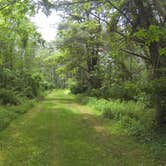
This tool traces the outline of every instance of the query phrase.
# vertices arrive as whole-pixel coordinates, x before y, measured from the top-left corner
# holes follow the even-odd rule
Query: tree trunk
[[[165,108],[166,104],[165,103],[164,104],[166,95],[164,91],[166,90],[161,88],[159,84],[160,81],[159,80],[164,77],[164,71],[162,69],[163,65],[163,61],[162,63],[161,58],[159,52],[159,47],[157,42],[153,42],[149,47],[150,56],[151,56],[153,70],[152,75],[152,79],[154,83],[154,90],[152,96],[153,94],[153,98],[155,105],[156,112],[155,115],[156,121],[159,126],[163,125],[166,119]],[[165,62],[164,63],[165,65]]]
[[[97,66],[99,62],[99,56],[97,51],[93,50],[91,55],[87,58],[87,62],[89,77],[88,81],[90,84],[90,88],[92,88],[97,89],[101,87],[101,82],[100,77],[99,79],[97,73],[99,72]]]

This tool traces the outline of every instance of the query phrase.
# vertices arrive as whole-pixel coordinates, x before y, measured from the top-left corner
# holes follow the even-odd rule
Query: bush
[[[94,88],[90,89],[86,88],[83,93],[91,97],[98,97],[96,98],[101,97],[101,93],[100,89],[96,89]]]
[[[104,107],[103,116],[104,118],[115,119],[115,116],[111,110],[110,112],[110,108],[106,107],[105,109]]]
[[[120,123],[120,124],[123,128],[127,130],[128,134],[139,137],[143,137],[144,136],[151,131],[152,131],[154,124],[154,110],[152,109],[147,109],[144,104],[137,102],[133,101],[129,101],[111,100],[111,101],[104,99],[99,99],[92,97],[90,97],[86,98],[85,96],[81,99],[84,101],[86,101],[86,104],[91,107],[95,110],[100,112],[101,115],[105,118],[113,119]]]
[[[23,104],[18,106],[9,107],[9,111],[12,112],[16,113],[17,114],[23,114],[24,113],[32,107],[34,106],[34,100],[29,100],[31,101],[27,101]]]
[[[102,94],[104,98],[120,99],[124,99],[125,93],[124,87],[121,86],[121,85],[115,84],[117,85],[112,85],[111,87],[107,88],[103,88],[102,90]]]
[[[0,111],[0,130],[1,130],[7,126],[14,115],[15,114],[11,113],[10,112],[6,110],[1,108]]]
[[[111,87],[101,88],[101,95],[105,98],[120,99],[126,100],[130,100],[134,99],[137,94],[137,86],[133,83],[127,82],[125,83],[117,85],[119,84],[112,84]]]
[[[56,88],[55,87],[55,86],[51,81],[51,83],[47,81],[43,81],[43,83],[41,84],[44,89],[44,90],[48,90]]]
[[[82,85],[76,84],[78,85],[74,85],[70,87],[71,93],[76,94],[80,93],[84,93],[87,89],[88,88],[84,85]]]
[[[0,89],[0,104],[12,104],[16,105],[21,103],[21,102],[17,94],[12,90],[4,89]]]
[[[7,127],[12,120],[16,118],[19,114],[22,114],[29,110],[34,104],[34,101],[26,101],[24,104],[16,106],[12,106],[0,107],[0,130],[1,130]]]
[[[123,127],[127,128],[128,132],[130,135],[139,137],[143,135],[145,132],[145,128],[144,124],[142,124],[140,120],[137,120],[132,118],[128,116],[123,116],[125,117],[122,117],[120,121],[122,126],[125,126]]]

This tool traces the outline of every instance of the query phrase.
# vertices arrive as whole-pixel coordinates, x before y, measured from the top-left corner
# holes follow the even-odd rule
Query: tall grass
[[[166,150],[166,136],[165,129],[161,130],[157,130],[154,118],[154,109],[147,108],[144,104],[138,102],[132,101],[109,100],[102,99],[98,99],[93,97],[89,97],[80,95],[81,96],[77,96],[78,102],[80,102],[89,106],[90,107],[99,114],[105,118],[112,120],[114,124],[116,124],[115,130],[118,130],[117,127],[121,129],[118,132],[124,131],[124,133],[134,137],[135,138],[148,146],[151,150],[155,157],[156,158],[160,158],[164,159],[165,158]]]
[[[150,109],[145,106],[144,104],[138,102],[132,101],[111,100],[99,99],[93,97],[79,96],[78,95],[78,100],[82,103],[87,105],[92,108],[96,111],[100,113],[104,118],[108,118],[117,121],[120,125],[122,127],[127,131],[129,135],[137,136],[138,137],[142,137],[148,134],[152,134],[155,125],[154,116],[154,109]]]

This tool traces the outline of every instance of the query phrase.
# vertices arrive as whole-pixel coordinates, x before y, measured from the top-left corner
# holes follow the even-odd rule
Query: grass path
[[[7,128],[0,133],[0,166],[158,166],[158,164],[154,162],[152,157],[148,154],[146,149],[140,144],[135,141],[131,138],[117,134],[112,134],[106,127],[109,123],[98,116],[87,107],[76,102],[74,96],[66,94],[65,91],[54,91],[47,96],[45,100],[41,102],[34,108],[27,113],[22,115],[11,123],[8,128]]]

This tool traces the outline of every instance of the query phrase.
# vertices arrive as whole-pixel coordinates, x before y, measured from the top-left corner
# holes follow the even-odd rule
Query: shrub
[[[0,130],[1,130],[7,126],[10,122],[10,121],[16,117],[17,115],[18,114],[6,108],[0,108]]]
[[[10,122],[14,119],[20,114],[22,114],[29,110],[34,104],[34,101],[26,101],[24,104],[16,106],[12,106],[0,107],[0,130],[1,130],[7,127]]]
[[[115,116],[111,110],[110,112],[110,108],[106,107],[103,112],[103,117],[105,118],[114,119],[115,117]]]
[[[92,97],[88,97],[87,99],[84,95],[84,98],[83,98],[87,105],[91,107],[95,110],[100,112],[104,118],[114,119],[115,120],[120,123],[121,126],[127,130],[128,134],[139,137],[145,136],[146,134],[151,132],[153,128],[154,124],[154,110],[152,109],[147,109],[144,104],[138,102],[132,101],[108,100],[103,99],[99,99]]]
[[[27,101],[23,104],[18,106],[9,107],[9,111],[12,112],[16,113],[17,114],[23,114],[24,113],[32,107],[34,106],[34,100],[29,100],[31,101]]]
[[[79,85],[79,84],[76,85],[74,85],[70,87],[71,93],[76,94],[80,93],[84,93],[87,89],[88,88],[84,85],[80,85],[82,84]]]
[[[149,82],[141,82],[141,83],[137,81],[126,81],[118,84],[114,83],[110,84],[111,85],[104,86],[101,88],[100,89],[100,96],[101,96],[108,99],[108,98],[115,99],[119,99],[128,101],[131,100],[143,102],[146,104],[150,104],[146,102],[150,101],[149,100],[149,93],[153,92],[151,86],[149,86]],[[151,92],[148,92],[149,91]]]
[[[86,92],[89,96],[93,96],[97,97],[101,96],[101,93],[99,89],[96,89],[92,88],[94,89],[90,89]]]
[[[17,94],[12,90],[4,89],[0,89],[0,104],[12,104],[16,105],[21,103],[21,102]]]
[[[145,128],[144,124],[142,124],[140,120],[137,120],[132,118],[128,116],[123,116],[125,117],[122,117],[120,121],[122,126],[125,126],[123,127],[127,128],[129,134],[133,136],[138,136],[136,137],[142,136],[145,132]]]
[[[125,95],[125,91],[123,86],[119,85],[115,84],[117,85],[113,85],[109,88],[105,90],[107,92],[103,92],[107,94],[107,96],[105,96],[113,99],[124,99]]]
[[[48,90],[56,88],[55,87],[55,86],[51,81],[51,83],[47,81],[43,81],[43,83],[41,84],[44,89],[44,90]]]

